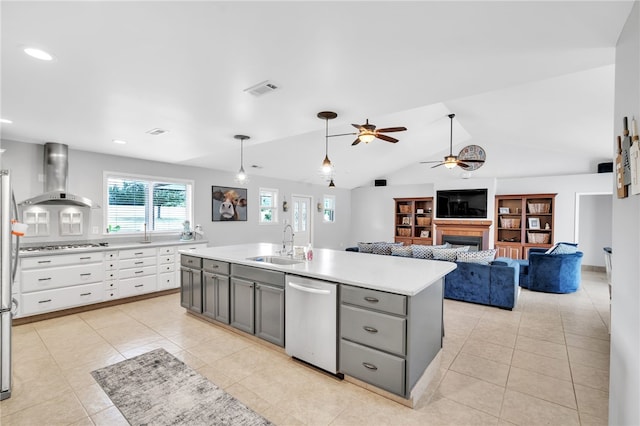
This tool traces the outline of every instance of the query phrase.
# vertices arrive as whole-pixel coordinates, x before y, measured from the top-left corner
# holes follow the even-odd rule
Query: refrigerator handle
[[[16,298],[12,298],[12,305],[16,307],[15,308],[11,310],[12,317],[16,316],[17,312],[18,314],[19,303],[17,299]]]
[[[20,237],[16,236],[15,253],[13,260],[12,278],[11,283],[15,282],[16,275],[18,267],[18,261],[20,245]],[[12,204],[12,208],[14,212],[14,218],[19,220],[19,214],[15,196],[15,194],[12,189],[11,194]]]

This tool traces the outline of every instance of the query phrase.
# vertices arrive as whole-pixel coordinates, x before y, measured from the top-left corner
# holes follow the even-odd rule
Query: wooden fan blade
[[[457,165],[462,168],[465,169],[469,168],[471,166],[469,165],[468,165],[462,162],[458,162]]]
[[[392,127],[388,128],[378,129],[377,132],[381,132],[385,133],[392,132],[406,131],[408,129],[405,127]]]
[[[472,159],[466,159],[462,160],[458,160],[467,163],[484,163],[485,161],[486,160]]]
[[[439,160],[435,160],[433,161],[421,161],[420,164],[439,163],[441,163],[441,161]]]
[[[380,134],[376,134],[376,137],[379,139],[389,142],[393,143],[397,143],[398,141],[398,139],[384,135]]]
[[[356,124],[354,124],[352,123],[351,125],[360,131],[361,131],[361,127],[363,126]]]
[[[444,162],[441,163],[436,165],[431,167],[431,168],[435,168],[441,166],[445,164]]]
[[[360,139],[359,138],[355,138],[357,139],[352,143],[352,146],[356,145],[360,143]]]

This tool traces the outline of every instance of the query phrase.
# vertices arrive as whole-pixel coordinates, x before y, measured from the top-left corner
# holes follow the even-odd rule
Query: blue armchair
[[[581,264],[583,253],[579,251],[569,254],[545,254],[546,249],[532,248],[529,251],[529,260],[527,286],[530,290],[537,291],[555,293],[571,293],[577,291],[580,285],[581,279]]]

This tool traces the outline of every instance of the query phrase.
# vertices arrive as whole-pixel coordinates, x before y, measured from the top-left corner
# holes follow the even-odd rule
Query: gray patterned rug
[[[180,424],[199,425],[271,425],[271,423],[216,386],[207,379],[164,350],[157,349],[104,368],[93,371],[92,375],[131,425],[176,425]]]

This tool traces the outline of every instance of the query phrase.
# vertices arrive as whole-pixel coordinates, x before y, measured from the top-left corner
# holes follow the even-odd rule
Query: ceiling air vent
[[[161,135],[169,132],[166,130],[158,128],[154,128],[147,131],[145,132],[148,134],[156,136],[157,135]]]
[[[275,91],[279,87],[272,82],[268,80],[262,82],[243,90],[255,96],[259,96]]]

